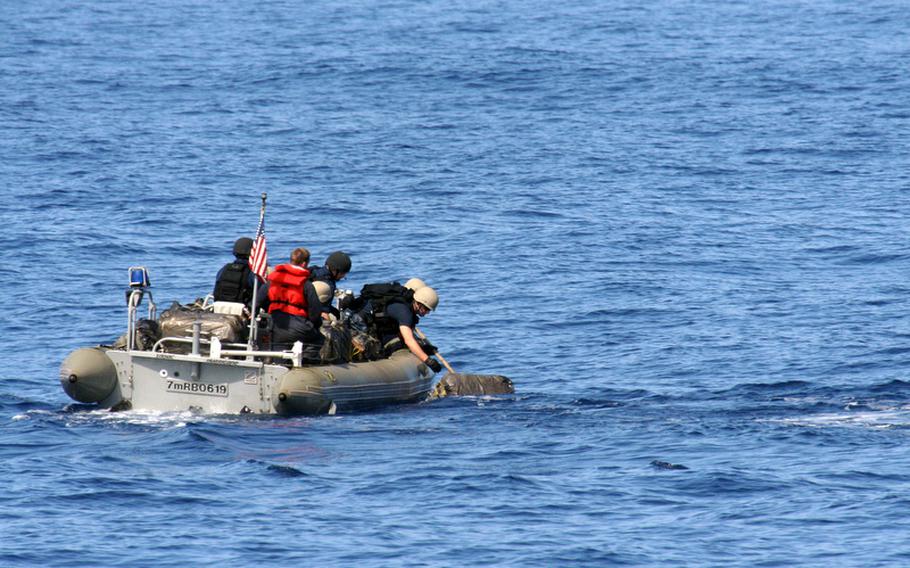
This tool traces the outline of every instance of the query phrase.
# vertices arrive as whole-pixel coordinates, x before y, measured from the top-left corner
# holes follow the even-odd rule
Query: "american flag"
[[[253,244],[249,260],[249,264],[252,272],[258,276],[262,281],[266,281],[267,271],[267,251],[266,238],[264,232],[264,216],[261,216],[256,238]]]

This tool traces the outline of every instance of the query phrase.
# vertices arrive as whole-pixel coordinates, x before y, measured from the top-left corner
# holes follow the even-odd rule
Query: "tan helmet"
[[[424,305],[432,311],[437,308],[439,301],[438,296],[434,289],[428,286],[425,286],[415,291],[413,297],[414,301]]]
[[[316,292],[320,302],[323,304],[327,304],[331,301],[332,297],[331,286],[327,283],[323,281],[313,281],[313,286]]]
[[[404,287],[413,291],[426,287],[428,285],[424,281],[418,278],[410,278],[404,285]]]

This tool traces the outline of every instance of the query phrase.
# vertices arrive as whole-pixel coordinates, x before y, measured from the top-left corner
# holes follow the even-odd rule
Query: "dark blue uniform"
[[[326,283],[329,285],[331,293],[331,298],[334,298],[336,287],[336,282],[332,276],[330,269],[324,266],[319,267],[314,265],[308,268],[310,272],[310,280],[317,281],[321,281]]]
[[[414,313],[410,304],[394,302],[385,307],[383,315],[376,314],[376,321],[377,331],[379,335],[380,341],[384,347],[388,346],[394,350],[407,347],[400,340],[397,344],[389,343],[396,339],[400,339],[399,327],[403,326],[411,328],[413,330],[419,322],[419,317]]]

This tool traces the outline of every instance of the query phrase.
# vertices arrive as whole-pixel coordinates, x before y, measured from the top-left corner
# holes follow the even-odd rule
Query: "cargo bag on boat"
[[[356,362],[369,361],[376,360],[382,357],[382,347],[378,339],[374,336],[366,332],[354,329],[352,332],[352,360]]]
[[[342,320],[351,332],[352,361],[359,362],[376,360],[382,357],[382,347],[377,337],[371,332],[369,323],[366,321],[365,314],[361,312],[356,312],[346,308],[342,313]]]
[[[160,338],[160,333],[158,321],[147,319],[139,319],[136,324],[134,343],[134,349],[142,351],[149,351]],[[117,349],[127,349],[127,334],[123,333],[111,346]]]
[[[229,314],[219,314],[199,308],[197,305],[183,306],[175,302],[167,310],[162,313],[158,320],[161,337],[178,337],[191,338],[193,334],[193,324],[197,321],[201,322],[200,336],[204,340],[209,340],[213,337],[217,337],[222,343],[241,343],[245,341],[245,327],[241,316]],[[189,353],[192,348],[189,344],[171,342],[164,345],[166,351],[174,353]]]
[[[340,321],[335,320],[330,322],[324,322],[320,330],[325,339],[320,349],[319,356],[321,362],[330,363],[350,362],[352,359],[352,338],[350,328]]]

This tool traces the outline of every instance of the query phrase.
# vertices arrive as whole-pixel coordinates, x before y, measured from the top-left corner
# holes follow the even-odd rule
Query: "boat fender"
[[[72,399],[84,403],[97,403],[108,397],[114,390],[117,384],[117,372],[113,362],[101,348],[80,348],[68,355],[61,365],[60,370],[60,378],[63,389]]]

